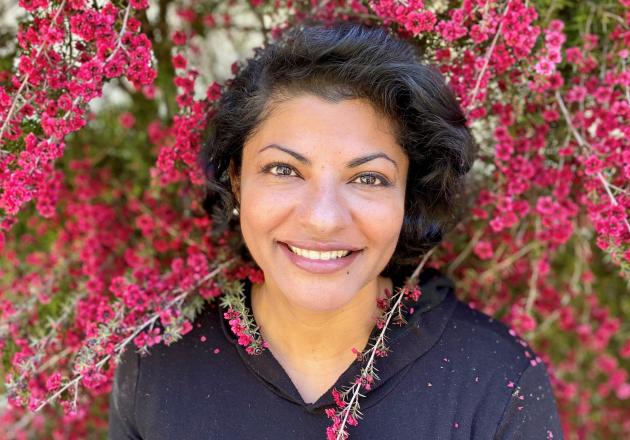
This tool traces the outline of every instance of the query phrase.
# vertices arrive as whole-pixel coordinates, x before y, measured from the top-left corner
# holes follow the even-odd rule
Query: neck
[[[384,297],[384,288],[393,289],[391,279],[379,277],[359,291],[349,303],[338,309],[330,311],[312,311],[291,303],[281,291],[272,288],[267,284],[252,286],[252,312],[257,323],[260,327],[261,334],[268,344],[275,357],[292,364],[298,369],[316,368],[341,362],[352,362],[356,355],[352,353],[353,348],[361,352],[366,345],[380,311],[377,306],[377,297]]]

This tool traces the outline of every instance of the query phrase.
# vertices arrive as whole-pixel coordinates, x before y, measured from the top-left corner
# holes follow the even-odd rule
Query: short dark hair
[[[315,23],[298,25],[288,30],[275,41],[254,50],[254,56],[248,59],[234,77],[226,82],[209,125],[209,133],[200,155],[200,164],[207,178],[206,196],[203,206],[215,221],[225,226],[233,220],[232,210],[237,204],[231,190],[228,172],[229,163],[233,161],[240,175],[243,146],[268,115],[268,104],[306,93],[335,102],[346,99],[363,98],[371,102],[375,109],[394,123],[396,139],[409,157],[409,169],[406,187],[404,220],[398,244],[389,263],[382,273],[386,277],[405,265],[417,263],[423,254],[441,242],[445,234],[456,225],[465,204],[466,177],[477,155],[478,147],[466,125],[466,119],[452,91],[437,68],[421,62],[421,47],[399,38],[386,28],[348,22],[338,22],[327,25]],[[242,246],[240,253],[252,261],[246,247]]]

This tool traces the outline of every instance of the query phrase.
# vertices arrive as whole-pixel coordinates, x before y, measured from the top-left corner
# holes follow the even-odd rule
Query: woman
[[[437,71],[421,63],[416,48],[381,29],[346,23],[329,27],[305,26],[291,30],[280,40],[258,51],[227,86],[212,122],[211,134],[200,158],[210,177],[208,209],[229,214],[234,210],[244,241],[243,257],[252,258],[264,273],[264,283],[246,283],[244,308],[251,313],[267,348],[255,356],[232,331],[224,309],[207,306],[198,318],[193,330],[172,346],[153,347],[150,356],[141,358],[128,348],[117,371],[110,406],[110,438],[177,439],[246,439],[323,439],[331,422],[327,417],[340,398],[332,390],[342,390],[361,372],[357,355],[379,331],[380,303],[406,280],[420,260],[456,222],[465,182],[477,150],[456,100]],[[563,438],[556,407],[544,364],[524,342],[512,336],[506,326],[456,299],[452,282],[435,269],[425,269],[419,279],[422,295],[406,305],[405,325],[388,329],[388,355],[377,360],[378,377],[360,400],[362,421],[348,429],[350,436],[361,439],[532,438]]]

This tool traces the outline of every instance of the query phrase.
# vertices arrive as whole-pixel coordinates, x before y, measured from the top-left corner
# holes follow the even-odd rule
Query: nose
[[[351,221],[351,215],[348,204],[342,193],[341,184],[332,178],[328,178],[317,181],[312,181],[308,187],[300,204],[300,218],[302,225],[306,231],[310,231],[315,236],[326,237],[343,228]]]

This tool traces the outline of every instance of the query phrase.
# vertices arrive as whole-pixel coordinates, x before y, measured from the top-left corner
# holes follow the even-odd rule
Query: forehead
[[[396,140],[394,124],[385,116],[378,112],[367,99],[350,99],[333,102],[314,95],[305,94],[289,98],[280,102],[273,102],[269,105],[266,117],[245,146],[245,154],[254,152],[251,146],[261,148],[268,143],[284,144],[314,155],[331,154],[350,156],[360,153],[382,151],[399,157],[406,154]]]

